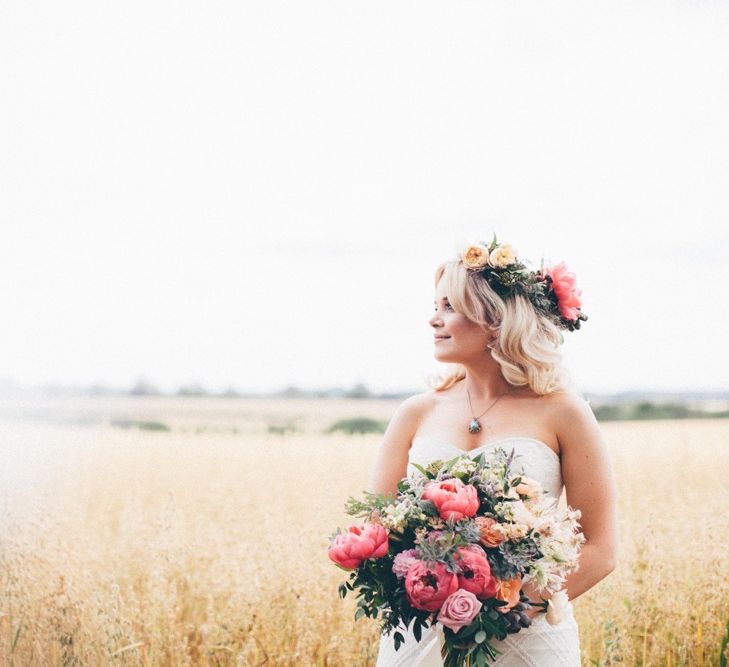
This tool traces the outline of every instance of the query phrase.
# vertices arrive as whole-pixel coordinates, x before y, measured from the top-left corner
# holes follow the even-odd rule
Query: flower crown
[[[581,290],[577,289],[575,273],[569,271],[564,261],[545,269],[543,258],[538,271],[530,270],[525,263],[517,258],[516,251],[510,244],[498,244],[495,233],[491,242],[476,242],[465,247],[461,254],[460,258],[467,269],[479,272],[499,296],[505,299],[521,294],[527,297],[537,311],[547,316],[560,328],[572,331],[580,328],[581,322],[589,319],[581,310]]]

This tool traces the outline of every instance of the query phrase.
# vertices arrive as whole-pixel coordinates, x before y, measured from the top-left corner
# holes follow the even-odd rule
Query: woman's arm
[[[617,563],[619,542],[617,512],[617,493],[614,473],[604,437],[589,405],[585,400],[575,394],[561,393],[555,399],[555,408],[553,412],[554,425],[560,445],[562,474],[568,504],[582,513],[579,523],[587,541],[582,545],[579,560],[579,569],[567,576],[564,586],[570,599],[574,599],[591,588],[613,571]],[[525,590],[533,600],[539,599],[533,588],[525,586]]]
[[[428,402],[427,394],[418,394],[407,399],[401,403],[389,423],[376,457],[367,490],[373,493],[396,494],[398,483],[407,473],[408,454],[412,439],[416,432],[426,406]]]

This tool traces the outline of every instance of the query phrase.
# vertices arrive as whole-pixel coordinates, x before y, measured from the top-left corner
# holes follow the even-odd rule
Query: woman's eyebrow
[[[441,297],[440,300],[441,301],[445,301],[447,302],[449,301],[448,297],[444,296],[445,297]],[[439,301],[439,300],[434,300],[434,302],[436,305]]]

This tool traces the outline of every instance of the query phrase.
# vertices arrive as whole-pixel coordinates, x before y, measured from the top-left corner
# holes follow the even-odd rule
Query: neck
[[[482,403],[496,398],[515,388],[504,379],[499,365],[495,362],[485,365],[481,364],[477,367],[475,367],[464,364],[466,375],[463,381],[464,385],[463,391],[465,395],[466,389],[470,395],[471,401]]]

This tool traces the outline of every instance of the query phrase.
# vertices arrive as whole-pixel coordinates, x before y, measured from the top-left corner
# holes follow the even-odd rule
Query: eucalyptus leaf
[[[411,465],[421,472],[426,478],[431,479],[432,479],[432,476],[420,465],[415,463],[411,463]]]

